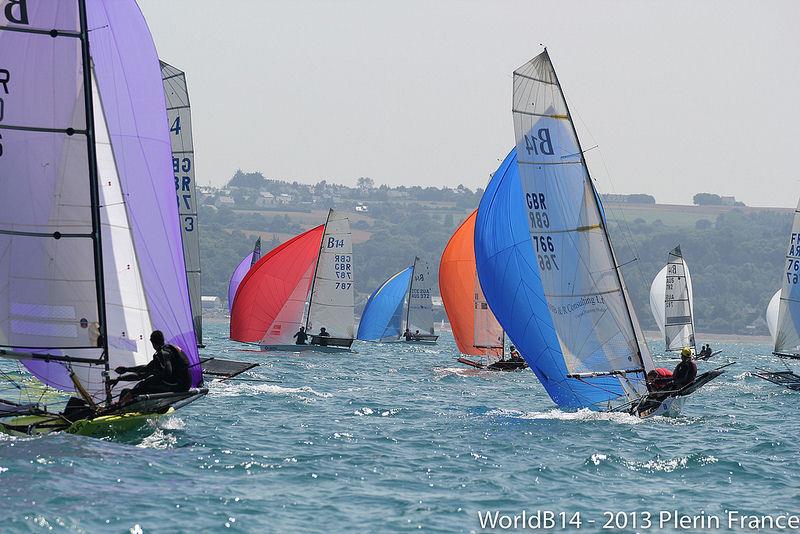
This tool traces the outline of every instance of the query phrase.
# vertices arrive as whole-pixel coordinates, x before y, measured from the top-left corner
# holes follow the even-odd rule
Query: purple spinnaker
[[[190,361],[194,387],[203,382],[190,304],[172,170],[172,158],[162,80],[157,52],[145,20],[134,0],[87,0],[88,24],[90,31],[90,50],[124,197],[152,325],[163,332],[167,341],[183,349]]]
[[[232,309],[234,300],[237,291],[243,279],[248,272],[252,264],[253,253],[246,255],[234,271],[229,282],[228,297],[228,303],[229,313]]]

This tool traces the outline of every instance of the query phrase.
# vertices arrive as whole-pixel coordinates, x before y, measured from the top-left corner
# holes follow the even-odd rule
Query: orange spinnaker
[[[503,339],[502,328],[488,309],[478,310],[483,300],[477,280],[474,247],[474,231],[477,211],[475,209],[459,227],[448,242],[441,257],[439,273],[439,286],[446,313],[450,322],[453,334],[460,352],[468,355],[500,356],[503,352]],[[479,340],[491,340],[491,342],[483,342]]]

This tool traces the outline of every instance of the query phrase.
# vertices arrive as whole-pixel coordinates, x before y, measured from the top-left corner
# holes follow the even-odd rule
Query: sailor
[[[304,326],[300,326],[299,331],[292,337],[296,339],[295,345],[306,345],[307,343],[308,336],[305,330]]]
[[[323,338],[331,337],[330,336],[325,327],[321,327],[320,330],[319,334],[316,336],[319,338],[318,341],[319,345],[323,346],[327,346],[327,340]]]
[[[406,341],[411,341],[412,339],[412,334],[409,328],[406,328],[404,333],[403,335]]]
[[[647,373],[646,378],[648,390],[652,392],[660,391],[666,389],[671,385],[673,374],[670,370],[663,368],[655,368]]]
[[[681,351],[681,361],[676,367],[673,372],[672,385],[673,389],[680,389],[694,381],[697,375],[697,367],[692,358],[691,348],[685,347]]]
[[[164,335],[161,331],[157,330],[150,335],[150,341],[155,351],[152,361],[145,365],[131,367],[119,366],[114,371],[122,376],[110,380],[112,387],[121,381],[139,381],[131,390],[125,389],[120,395],[120,403],[124,404],[139,395],[146,394],[172,392],[184,392],[190,389],[192,382],[189,359],[179,347],[165,343]]]
[[[515,362],[520,362],[524,361],[519,352],[513,345],[510,345],[509,350],[510,357],[510,361]]]
[[[413,335],[413,339],[415,340],[419,340],[421,339],[421,335],[419,330],[417,329]]]
[[[705,359],[711,356],[712,354],[712,349],[711,349],[709,344],[706,344],[701,351],[701,359]]]

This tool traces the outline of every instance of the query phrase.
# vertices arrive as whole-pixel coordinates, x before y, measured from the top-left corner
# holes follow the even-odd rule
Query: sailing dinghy
[[[681,251],[680,244],[668,253],[667,263],[656,275],[651,285],[650,292],[650,307],[654,318],[664,340],[667,352],[679,352],[685,347],[689,347],[695,359],[700,360],[706,360],[722,352],[721,350],[715,351],[709,355],[702,355],[696,350],[694,316],[693,291],[691,275]]]
[[[6,3],[0,14],[0,175],[7,178],[0,186],[0,358],[19,361],[35,379],[16,379],[1,361],[4,383],[0,408],[0,429],[12,433],[43,433],[60,430],[92,435],[140,427],[148,420],[192,402],[205,395],[190,302],[174,186],[163,88],[156,49],[143,16],[134,0],[60,0]],[[182,348],[189,360],[193,388],[185,392],[141,395],[122,406],[116,401],[123,386],[113,382],[110,369],[146,364],[151,360],[150,333],[158,328],[168,342]],[[56,391],[73,395],[68,400]]]
[[[474,210],[452,235],[441,257],[439,273],[439,286],[445,310],[451,325],[453,334],[458,348],[462,354],[481,357],[482,361],[460,357],[457,362],[476,368],[497,371],[508,371],[524,369],[528,366],[523,362],[505,360],[504,340],[505,336],[502,328],[489,307],[479,283],[475,264],[474,233],[477,210]]]
[[[172,168],[176,192],[182,241],[189,289],[189,295],[194,323],[197,346],[204,349],[202,330],[201,270],[200,263],[199,229],[191,116],[191,110],[185,73],[164,61],[160,61],[160,65],[167,107],[167,114],[172,152]],[[259,364],[218,358],[204,358],[201,363],[205,378],[221,380],[229,380]],[[260,238],[255,247],[260,250]]]
[[[434,332],[432,309],[430,270],[428,262],[415,257],[414,263],[383,282],[370,296],[362,313],[356,338],[365,341],[434,344],[439,337]],[[403,335],[407,330],[409,335]]]
[[[796,391],[800,391],[800,376],[790,368],[788,361],[800,359],[800,305],[800,204],[798,204],[794,217],[791,233],[785,259],[782,286],[779,292],[775,294],[768,305],[767,314],[767,323],[770,328],[774,342],[773,354],[781,358],[786,366],[786,370],[774,371],[760,369],[754,374],[761,378]]]
[[[475,228],[475,252],[480,284],[492,311],[556,404],[563,408],[629,412],[641,417],[679,413],[685,397],[721,373],[720,369],[701,374],[694,382],[678,390],[650,392],[644,376],[655,367],[632,306],[606,228],[604,212],[587,167],[562,90],[546,50],[514,72],[513,113],[517,145],[495,173],[480,203]]]
[[[259,259],[245,274],[235,293],[231,312],[230,338],[237,341],[258,344],[262,350],[335,352],[350,351],[354,332],[354,277],[352,267],[352,240],[348,218],[336,211],[330,210],[325,224],[311,229],[278,246]],[[295,336],[301,326],[308,334],[311,343],[295,344]],[[319,335],[324,330],[329,335]]]

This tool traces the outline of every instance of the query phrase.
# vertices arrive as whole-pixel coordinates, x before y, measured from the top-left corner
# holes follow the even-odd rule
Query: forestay
[[[607,235],[597,195],[589,175],[567,106],[546,50],[514,72],[513,112],[517,144],[516,148],[523,198],[526,205],[534,260],[538,266],[544,293],[557,334],[562,355],[571,374],[622,372],[641,373],[652,364],[630,304]]]
[[[167,107],[167,114],[172,151],[172,169],[174,176],[187,278],[189,287],[189,294],[198,346],[203,345],[202,328],[201,277],[199,235],[191,114],[187,85],[184,72],[162,61],[160,65]]]
[[[775,338],[774,352],[781,355],[794,356],[800,355],[800,203],[795,212],[789,243],[785,259],[776,333]]]
[[[352,238],[348,217],[330,209],[325,227],[325,231],[320,248],[319,256],[312,287],[306,324],[306,331],[316,335],[323,326],[332,337],[354,339],[354,285],[355,281],[352,268]]]
[[[413,333],[418,330],[423,334],[434,335],[431,289],[430,267],[428,262],[416,257],[413,266],[413,272],[409,292],[406,323],[406,327]]]

